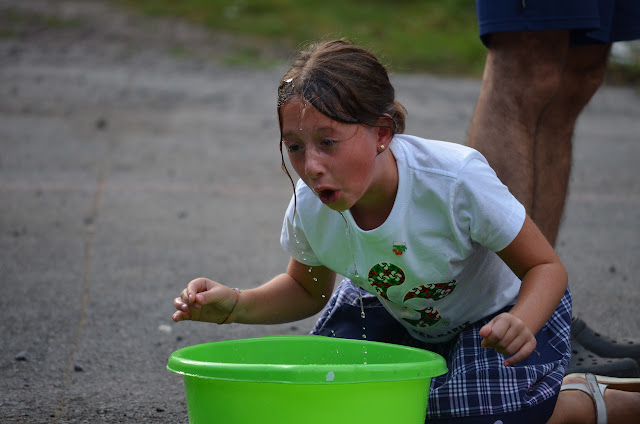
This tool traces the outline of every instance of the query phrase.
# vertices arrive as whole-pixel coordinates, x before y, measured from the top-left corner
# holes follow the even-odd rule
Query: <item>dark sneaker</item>
[[[609,358],[632,358],[637,361],[640,361],[640,340],[622,339],[617,341],[601,334],[588,327],[584,321],[578,318],[574,318],[571,327],[571,334],[575,339],[579,343],[584,347],[594,353],[602,357]]]
[[[566,374],[577,373],[590,373],[615,377],[640,377],[640,368],[637,362],[631,358],[619,358],[603,357],[585,348],[579,341],[574,338],[572,333],[571,341],[572,355],[568,369],[566,370]]]

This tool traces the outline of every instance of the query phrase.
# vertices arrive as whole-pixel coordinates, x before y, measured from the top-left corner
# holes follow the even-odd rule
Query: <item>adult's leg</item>
[[[548,106],[543,112],[537,126],[534,149],[534,186],[532,204],[530,212],[531,217],[553,246],[555,243],[564,207],[571,167],[573,133],[578,116],[600,86],[604,78],[610,45],[597,44],[585,46],[577,46],[569,49],[559,89]]]
[[[511,32],[495,33],[491,35],[480,93],[468,135],[468,145],[477,149],[485,156],[500,178],[530,213],[533,202],[534,180],[534,149],[538,123],[544,111],[557,93],[569,48],[569,31],[537,31],[533,32]]]

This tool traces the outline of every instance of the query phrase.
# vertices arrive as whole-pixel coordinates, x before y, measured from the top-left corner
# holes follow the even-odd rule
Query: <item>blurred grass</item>
[[[43,16],[36,13],[23,12],[19,12],[10,8],[0,8],[0,38],[11,38],[20,36],[27,32],[36,32],[43,29],[52,28],[61,28],[76,27],[80,25],[80,21],[76,19],[65,19],[47,16]]]
[[[484,62],[485,50],[478,37],[474,1],[468,0],[239,0],[111,0],[148,15],[178,17],[216,31],[251,37],[257,41],[256,46],[276,46],[291,53],[297,49],[299,45],[322,39],[349,37],[357,43],[373,50],[384,63],[389,65],[394,72],[427,72],[437,74],[464,76],[477,76],[481,74]],[[233,63],[242,62],[250,65],[252,61],[260,62],[260,47],[242,50],[228,61]]]

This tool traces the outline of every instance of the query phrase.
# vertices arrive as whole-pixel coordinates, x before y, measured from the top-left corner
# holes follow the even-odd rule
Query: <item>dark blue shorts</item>
[[[580,44],[609,43],[640,38],[640,0],[476,0],[476,6],[480,37],[486,46],[489,42],[490,34],[498,32],[515,31],[571,30],[571,44]]]

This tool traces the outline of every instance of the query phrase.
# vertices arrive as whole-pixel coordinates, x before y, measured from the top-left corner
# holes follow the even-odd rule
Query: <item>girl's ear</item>
[[[393,127],[394,127],[392,118],[388,114],[384,114],[386,115],[378,119],[376,130],[377,130],[378,143],[378,151],[385,150],[388,146],[390,142],[393,137]]]

